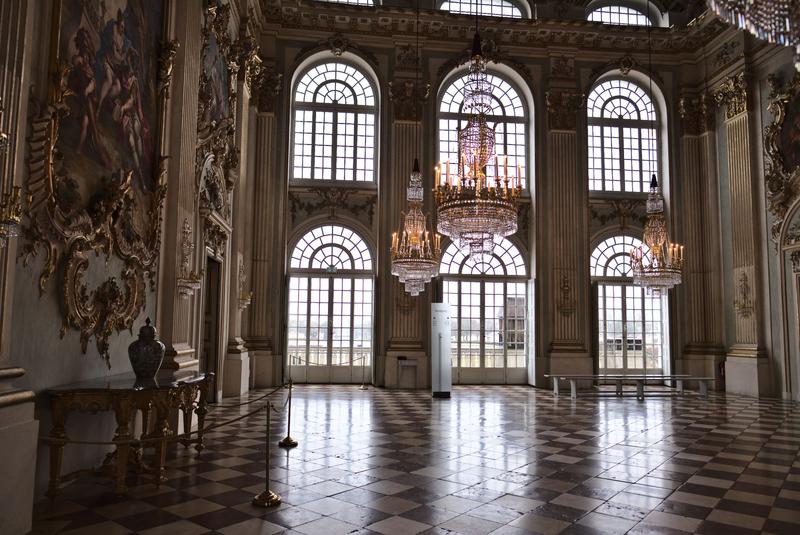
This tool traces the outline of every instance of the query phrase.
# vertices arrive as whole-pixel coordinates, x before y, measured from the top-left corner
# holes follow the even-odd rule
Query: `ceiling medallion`
[[[492,251],[495,239],[511,235],[517,231],[517,202],[522,190],[521,168],[518,164],[516,177],[511,177],[508,172],[507,160],[503,163],[501,176],[499,162],[495,152],[495,131],[486,121],[492,105],[491,87],[486,74],[486,61],[482,52],[480,35],[475,32],[468,76],[464,89],[464,108],[468,115],[467,125],[458,131],[459,159],[455,166],[455,172],[451,174],[451,161],[445,162],[443,175],[441,161],[437,168],[434,192],[437,208],[438,231],[449,237],[470,256],[486,254]],[[495,167],[495,177],[493,181],[486,176],[486,169],[493,159]]]

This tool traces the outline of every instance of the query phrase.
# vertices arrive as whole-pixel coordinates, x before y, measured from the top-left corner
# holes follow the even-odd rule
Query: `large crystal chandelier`
[[[405,287],[405,291],[414,296],[425,290],[425,284],[438,274],[438,269],[441,253],[441,236],[435,233],[432,237],[427,229],[427,217],[422,213],[423,193],[422,176],[420,171],[419,162],[415,159],[407,190],[408,212],[401,216],[401,224],[399,230],[392,235],[391,254],[391,272]]]
[[[647,201],[647,220],[645,226],[643,240],[648,249],[641,246],[630,251],[634,284],[646,288],[649,293],[657,295],[681,283],[682,278],[681,274],[684,262],[684,246],[669,242],[664,213],[664,200],[655,174],[651,177],[650,190]]]
[[[464,108],[468,115],[467,125],[458,132],[459,160],[454,166],[449,160],[437,167],[434,194],[437,205],[438,230],[449,237],[471,256],[489,253],[492,249],[495,238],[505,237],[517,232],[517,201],[522,190],[521,168],[518,164],[516,177],[509,176],[507,162],[504,162],[502,176],[498,159],[495,155],[495,131],[487,124],[487,115],[491,110],[491,87],[486,74],[486,61],[482,54],[480,35],[476,32],[474,38],[468,76],[464,88]],[[491,181],[486,175],[486,169],[493,159],[495,167],[495,178]]]
[[[800,71],[800,0],[708,0],[708,6],[719,16],[734,26],[748,31],[757,37],[771,43],[795,47],[795,66]]]

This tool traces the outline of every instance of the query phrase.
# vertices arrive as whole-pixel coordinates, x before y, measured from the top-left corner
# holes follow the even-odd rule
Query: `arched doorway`
[[[289,289],[287,319],[287,351],[290,377],[296,382],[347,383],[369,380],[373,354],[373,340],[374,266],[368,246],[358,233],[341,225],[322,225],[309,230],[299,239],[292,252],[289,263]]]

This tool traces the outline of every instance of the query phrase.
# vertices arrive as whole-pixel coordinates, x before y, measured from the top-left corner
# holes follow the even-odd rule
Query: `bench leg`
[[[616,382],[616,395],[618,396],[622,396],[623,394],[623,383],[621,379],[618,379],[614,382]]]
[[[703,380],[699,380],[700,398],[707,399],[708,397],[708,385],[707,381]]]
[[[642,380],[638,380],[637,379],[636,384],[637,394],[636,392],[637,399],[643,399],[644,397],[644,381]]]
[[[572,399],[576,399],[577,395],[576,380],[572,379],[570,379],[571,397]]]
[[[558,396],[559,394],[559,378],[555,377],[553,377],[553,392],[554,396]]]
[[[677,389],[680,394],[683,394],[684,392],[684,383],[682,379],[677,379]]]

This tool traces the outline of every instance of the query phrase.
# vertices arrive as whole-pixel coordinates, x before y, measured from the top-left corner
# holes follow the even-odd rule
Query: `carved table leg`
[[[200,388],[200,393],[196,413],[197,413],[198,423],[197,442],[195,446],[196,451],[199,453],[204,449],[204,427],[205,417],[207,413],[208,393],[209,390],[212,386],[208,380],[204,380]]]
[[[156,485],[159,486],[161,482],[166,481],[165,467],[168,439],[171,433],[169,423],[169,407],[167,403],[156,403],[156,428],[153,435],[161,439],[156,442],[155,451],[155,467]]]
[[[126,492],[126,485],[125,481],[126,477],[129,451],[130,451],[130,441],[132,437],[130,431],[130,425],[132,409],[132,398],[125,396],[115,400],[114,409],[117,424],[117,428],[114,437],[114,441],[119,441],[116,446],[116,471],[115,494],[121,495]]]
[[[51,499],[56,497],[59,492],[63,456],[64,442],[53,442],[49,444],[50,454],[50,477],[47,495]],[[52,410],[53,426],[49,436],[53,439],[62,440],[68,439],[65,430],[65,425],[67,417],[67,408],[69,401],[58,397],[53,399],[51,406]]]

